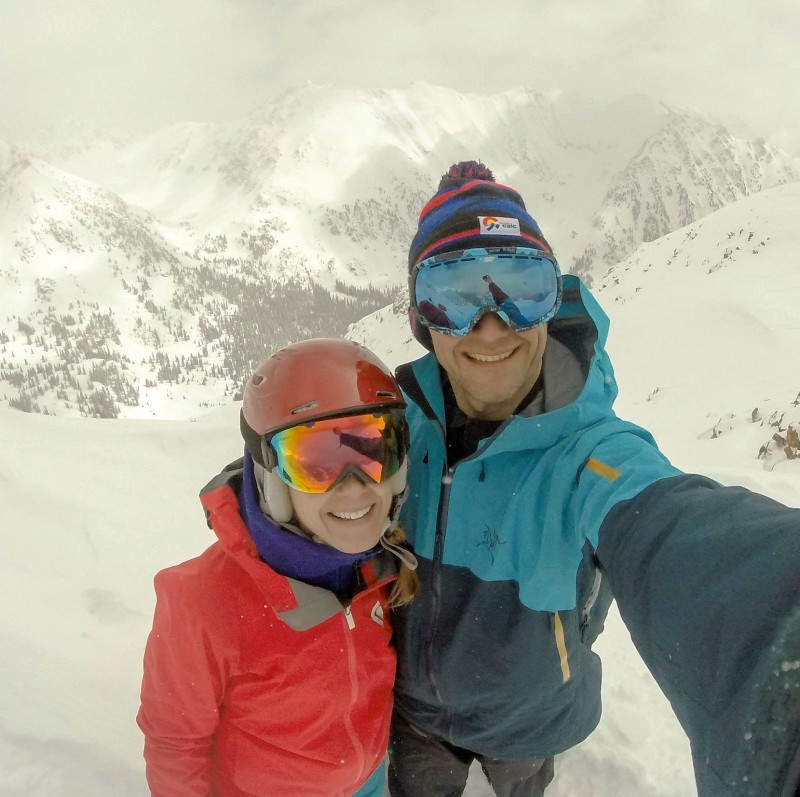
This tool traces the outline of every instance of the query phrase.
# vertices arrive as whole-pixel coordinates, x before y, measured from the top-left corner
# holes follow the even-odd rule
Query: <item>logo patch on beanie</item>
[[[480,234],[486,235],[520,236],[521,234],[519,219],[507,217],[479,216]]]

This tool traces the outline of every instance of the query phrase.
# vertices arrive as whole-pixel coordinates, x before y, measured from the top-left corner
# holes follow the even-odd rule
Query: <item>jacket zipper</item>
[[[595,566],[594,578],[590,592],[585,602],[581,612],[580,629],[581,640],[583,640],[591,618],[591,613],[598,599],[602,582],[602,573],[599,567]]]
[[[359,769],[359,773],[363,773],[365,762],[364,750],[359,738],[352,725],[352,709],[357,704],[360,691],[358,677],[355,647],[351,631],[355,628],[355,620],[352,613],[350,604],[344,610],[346,628],[344,632],[351,686],[351,701],[347,711],[344,716],[344,723],[355,753]]]
[[[451,489],[456,468],[461,463],[474,459],[495,439],[509,422],[505,421],[486,442],[484,446],[480,447],[471,455],[465,458],[455,465],[447,468],[441,479],[440,499],[432,564],[432,596],[430,604],[430,614],[429,631],[425,648],[426,673],[435,696],[442,708],[447,710],[447,721],[448,727],[452,725],[452,713],[445,705],[434,669],[434,652],[442,599],[442,583],[443,555]],[[436,420],[444,447],[444,456],[447,457],[446,433],[440,421]]]
[[[440,499],[432,564],[432,597],[430,602],[429,623],[429,630],[424,648],[425,652],[425,668],[428,680],[436,698],[444,710],[445,706],[434,670],[434,641],[436,636],[441,605],[443,553],[448,514],[450,493],[456,467],[459,463],[454,466],[447,467],[441,479]],[[474,458],[484,451],[509,423],[509,418],[498,427],[482,447],[478,448],[473,454],[460,461],[465,462]],[[444,448],[445,463],[447,458],[447,442],[445,428],[438,417],[425,414],[438,428]],[[452,712],[447,708],[447,722],[449,728],[452,724]]]
[[[441,606],[443,550],[448,511],[450,489],[453,478],[454,468],[449,468],[441,480],[441,489],[435,541],[434,554],[432,565],[432,593],[429,628],[430,632],[428,636],[426,654],[426,666],[428,678],[440,703],[444,705],[434,670],[434,638],[437,632]]]

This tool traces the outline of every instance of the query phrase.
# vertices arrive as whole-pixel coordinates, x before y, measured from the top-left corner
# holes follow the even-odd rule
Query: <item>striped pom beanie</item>
[[[512,188],[496,183],[492,171],[481,162],[467,161],[455,164],[442,176],[437,192],[421,211],[417,231],[410,248],[408,266],[410,271],[418,262],[434,255],[476,247],[505,247],[528,246],[553,254],[537,223],[527,211],[521,195]]]

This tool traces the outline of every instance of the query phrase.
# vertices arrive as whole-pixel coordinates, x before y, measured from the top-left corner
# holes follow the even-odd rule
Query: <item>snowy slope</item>
[[[792,183],[743,199],[679,231],[639,248],[632,256],[604,273],[596,294],[613,319],[609,345],[619,380],[629,388],[621,393],[620,412],[639,417],[646,426],[676,430],[670,418],[683,418],[685,439],[693,439],[698,450],[722,445],[733,432],[752,457],[749,465],[781,470],[782,454],[773,444],[765,459],[757,460],[759,450],[775,433],[785,435],[789,424],[800,430],[800,316],[800,273],[796,267],[797,233],[795,220],[800,209],[800,183]],[[712,401],[699,400],[713,386]]]
[[[237,407],[232,406],[190,422],[119,421],[111,422],[46,417],[0,410],[0,438],[8,465],[0,471],[0,491],[5,521],[0,532],[0,598],[5,609],[0,627],[0,793],[7,797],[145,797],[140,733],[134,722],[141,671],[141,657],[153,610],[152,575],[159,569],[197,554],[212,541],[196,496],[200,487],[226,462],[240,454]],[[685,797],[692,792],[689,756],[674,719],[632,651],[625,631],[614,617],[602,642],[606,662],[606,715],[598,733],[562,759],[553,795],[607,795],[612,789],[622,797]],[[467,792],[473,797],[490,794],[477,772]]]
[[[0,385],[17,408],[55,413],[115,415],[113,403],[133,417],[163,410],[168,396],[163,345],[169,343],[167,358],[197,355],[205,342],[197,306],[214,299],[213,286],[204,286],[204,296],[197,289],[197,262],[167,239],[175,235],[147,211],[128,204],[114,193],[38,159],[25,150],[0,143],[0,202],[5,210],[0,218],[0,288],[2,292]]]
[[[786,158],[776,147],[762,140],[737,140],[723,126],[672,111],[662,127],[645,141],[641,150],[614,179],[583,240],[584,250],[570,266],[573,272],[595,277],[599,264],[613,265],[634,251],[639,243],[651,241],[689,224],[726,205],[770,187],[800,179],[800,170],[796,161]]]
[[[15,308],[23,316],[29,312],[43,283],[51,283],[46,297],[62,307],[93,292],[92,300],[104,303],[118,300],[118,288],[98,283],[102,278],[98,276],[101,264],[121,263],[124,276],[133,279],[137,269],[143,270],[155,264],[178,263],[178,254],[165,239],[163,227],[147,212],[130,206],[110,191],[32,156],[28,151],[0,142],[0,200],[4,209],[0,222],[0,277],[5,287],[16,287]]]
[[[272,279],[259,265],[256,254],[275,243],[266,226],[240,243],[250,252],[247,258],[226,256],[226,237],[205,235],[197,244],[184,227],[171,228],[157,220],[149,211],[128,203],[111,191],[33,156],[29,151],[0,142],[0,347],[0,402],[25,411],[97,417],[188,417],[200,406],[224,403],[241,388],[243,371],[270,349],[296,338],[343,332],[348,322],[389,301],[388,294],[365,287],[327,291],[311,284],[301,258],[287,261],[282,278]],[[305,316],[292,308],[304,305]]]

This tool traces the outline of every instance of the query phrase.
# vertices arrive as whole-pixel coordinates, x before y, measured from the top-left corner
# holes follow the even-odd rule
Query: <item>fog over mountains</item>
[[[639,247],[769,188],[800,180],[799,161],[766,141],[738,139],[722,124],[637,96],[605,105],[583,97],[519,89],[491,96],[468,95],[422,83],[402,90],[358,90],[305,86],[257,109],[246,119],[221,125],[177,123],[143,139],[86,130],[74,123],[26,142],[0,142],[0,292],[0,400],[24,411],[104,417],[191,417],[202,407],[229,402],[238,392],[248,369],[274,347],[310,335],[343,335],[351,322],[390,304],[403,307],[407,248],[421,207],[434,190],[440,175],[454,160],[479,158],[523,194],[564,268],[600,285],[609,270]],[[640,257],[636,270],[649,267]]]

